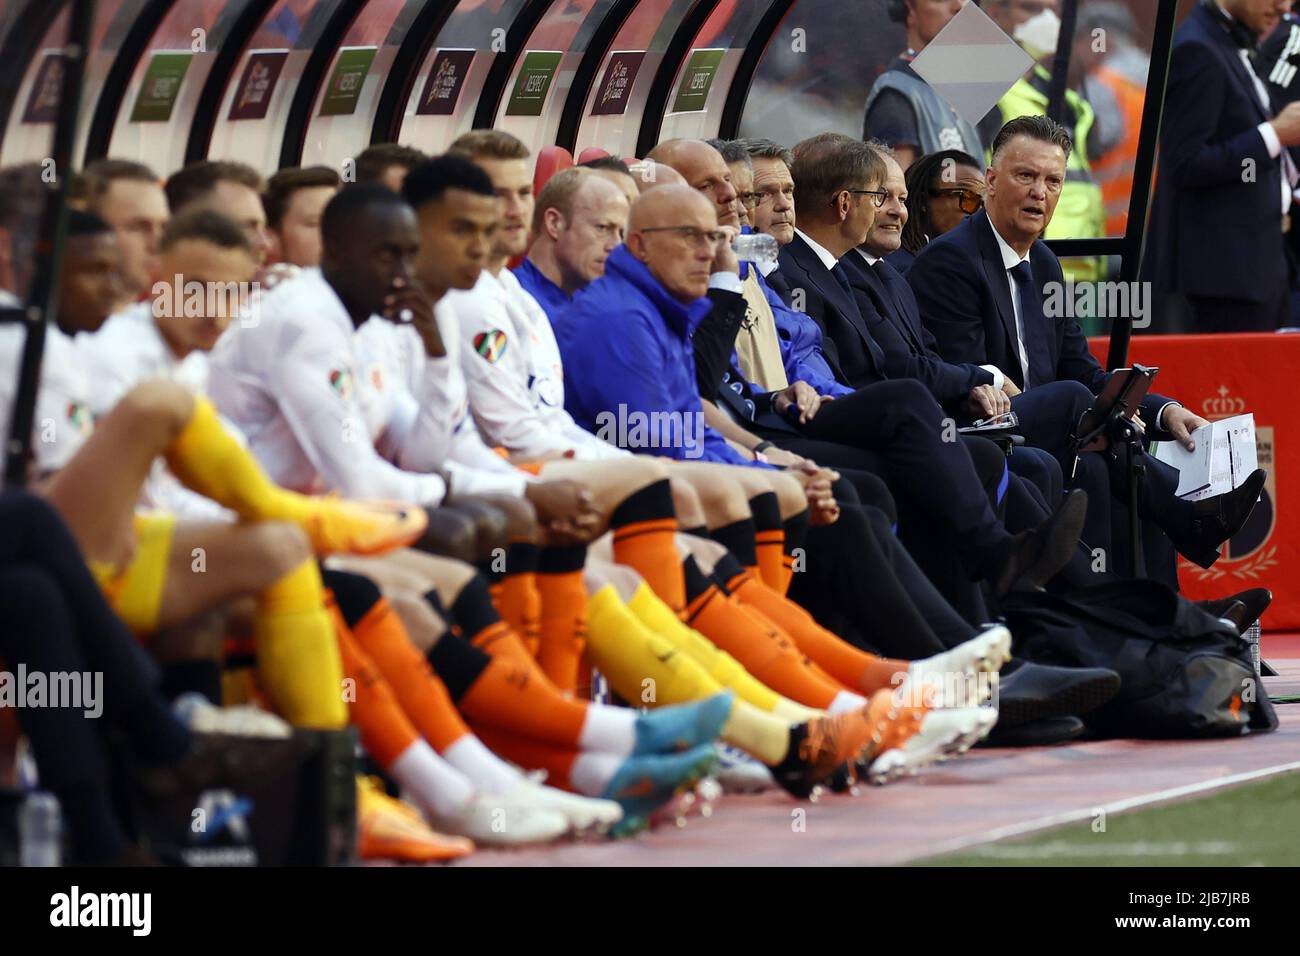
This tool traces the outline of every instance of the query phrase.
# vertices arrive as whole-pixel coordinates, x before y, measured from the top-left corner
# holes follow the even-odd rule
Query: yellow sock
[[[253,456],[224,427],[213,405],[206,398],[196,397],[193,415],[165,455],[170,469],[187,487],[234,511],[245,519],[301,521],[309,512],[309,499],[284,490],[271,482]]]
[[[653,632],[631,613],[620,599],[613,585],[606,585],[590,597],[588,607],[587,650],[593,664],[605,677],[614,691],[634,705],[660,706],[699,700],[722,692],[723,688],[695,661],[667,640]]]
[[[595,666],[600,670],[616,693],[633,704],[667,705],[702,699],[724,690],[698,662],[641,622],[622,601],[613,585],[606,585],[590,598],[588,608],[587,649]],[[744,750],[765,763],[774,765],[784,759],[788,749],[790,723],[776,715],[767,713],[737,697],[721,735],[722,739]]]
[[[254,623],[259,683],[280,716],[295,726],[319,729],[337,729],[346,725],[348,716],[343,694],[342,666],[333,627],[325,606],[324,588],[315,560],[308,560],[261,593]]]
[[[760,710],[775,714],[795,723],[809,719],[820,712],[784,698],[755,678],[733,657],[716,646],[703,635],[683,623],[672,611],[643,581],[627,602],[628,609],[653,632],[670,641],[702,666],[719,684],[736,692],[737,696]]]
[[[791,724],[774,714],[765,712],[742,700],[738,700],[720,734],[723,740],[745,751],[766,765],[774,766],[782,761],[788,754]]]

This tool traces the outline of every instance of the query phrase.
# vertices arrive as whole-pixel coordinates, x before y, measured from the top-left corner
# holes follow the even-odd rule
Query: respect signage
[[[377,47],[341,48],[324,95],[318,116],[337,116],[352,115],[356,110],[364,82],[377,52]]]
[[[167,122],[170,118],[185,76],[193,56],[191,52],[158,52],[153,55],[147,68],[130,118],[130,122]]]
[[[540,116],[553,78],[562,58],[562,53],[557,51],[528,51],[525,56],[508,102],[505,115]]]

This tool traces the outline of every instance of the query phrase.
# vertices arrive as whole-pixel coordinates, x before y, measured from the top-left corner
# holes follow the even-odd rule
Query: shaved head
[[[679,301],[690,302],[706,295],[720,236],[714,204],[688,185],[669,185],[650,190],[633,205],[626,246],[629,252],[646,266],[657,281]]]
[[[679,219],[684,222],[688,219],[694,220],[696,216],[711,212],[711,206],[704,197],[686,185],[670,185],[658,187],[643,194],[632,207],[628,231],[633,232],[643,229],[675,225]]]
[[[658,144],[647,157],[675,169],[685,180],[688,185],[715,203],[718,221],[721,225],[739,227],[739,218],[735,209],[737,194],[733,184],[731,170],[718,150],[703,140],[687,139],[674,139]]]
[[[640,193],[644,193],[657,187],[668,185],[685,185],[686,181],[676,170],[669,166],[651,159],[645,159],[629,167],[635,179],[637,187]]]

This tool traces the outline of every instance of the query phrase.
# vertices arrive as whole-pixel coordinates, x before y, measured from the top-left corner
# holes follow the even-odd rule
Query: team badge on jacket
[[[343,400],[350,398],[353,393],[353,385],[352,376],[349,370],[345,369],[332,369],[329,374],[329,381],[331,386]]]
[[[496,363],[504,354],[508,345],[506,334],[500,330],[493,330],[475,335],[473,343],[476,352],[489,363]]]

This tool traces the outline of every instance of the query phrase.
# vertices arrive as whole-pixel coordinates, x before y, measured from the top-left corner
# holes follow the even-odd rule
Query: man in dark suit
[[[1292,205],[1296,166],[1284,149],[1300,145],[1300,104],[1290,103],[1274,117],[1266,88],[1251,66],[1257,41],[1275,28],[1291,5],[1285,0],[1202,0],[1180,27],[1174,40],[1161,131],[1161,166],[1153,202],[1143,275],[1158,291],[1186,296],[1201,332],[1271,331],[1282,323],[1288,297],[1288,267],[1284,246],[1283,224]]]
[[[1012,401],[1005,377],[996,367],[948,363],[936,352],[933,335],[924,327],[914,295],[903,276],[884,258],[901,247],[901,235],[908,218],[907,187],[903,170],[889,146],[871,143],[880,153],[887,171],[882,186],[888,196],[864,242],[839,260],[849,276],[860,312],[866,317],[879,315],[883,321],[868,318],[868,327],[885,355],[885,373],[891,378],[913,378],[925,384],[940,405],[961,422],[998,415],[1010,410]],[[1063,476],[1059,458],[1033,441],[1015,451],[1011,457],[1011,470],[1042,491],[1040,505],[1049,508],[1063,492]],[[1082,386],[1059,383],[1043,390],[1049,394],[1043,404],[1063,438],[1090,404],[1091,395]],[[1073,393],[1075,389],[1083,393],[1083,400]]]
[[[992,364],[1025,393],[1012,402],[1027,409],[1027,419],[1043,418],[1034,407],[1043,385],[1056,382],[1078,382],[1096,395],[1111,377],[1090,353],[1085,337],[1068,310],[1047,308],[1048,293],[1065,289],[1061,264],[1039,237],[1050,221],[1066,177],[1066,161],[1072,144],[1067,130],[1047,117],[1027,116],[1008,121],[994,140],[985,209],[924,247],[906,278],[917,298],[924,324],[933,332],[940,354],[950,362]],[[1206,568],[1218,559],[1218,546],[1242,527],[1261,490],[1265,474],[1258,469],[1236,491],[1192,504],[1176,497],[1177,472],[1148,457],[1139,507],[1166,533],[1177,551]],[[1207,423],[1173,400],[1150,393],[1139,410],[1149,437],[1177,440],[1191,449],[1190,431]],[[1127,500],[1127,472],[1115,455],[1107,455],[1112,493],[1121,501]]]

